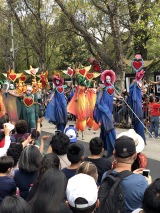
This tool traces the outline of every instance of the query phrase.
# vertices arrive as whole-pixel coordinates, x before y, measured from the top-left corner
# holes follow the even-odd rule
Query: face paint
[[[56,81],[57,86],[60,82],[59,80],[56,80]]]
[[[111,83],[111,77],[110,76],[106,76],[106,83],[109,84]]]
[[[10,84],[10,89],[13,90],[14,89],[14,85],[12,84]]]

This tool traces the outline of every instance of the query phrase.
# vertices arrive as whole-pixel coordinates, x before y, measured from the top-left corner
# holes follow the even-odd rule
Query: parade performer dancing
[[[47,106],[46,111],[45,118],[50,121],[54,123],[57,127],[57,130],[64,132],[65,127],[67,122],[67,102],[64,95],[64,84],[63,86],[64,79],[60,78],[59,74],[55,74],[53,77],[53,83],[55,87],[49,100],[49,102]]]
[[[114,89],[113,84],[115,81],[115,73],[111,70],[106,70],[102,72],[101,76],[101,80],[103,84],[103,85],[100,89],[100,90],[97,94],[97,98],[95,107],[94,112],[94,118],[96,122],[101,124],[101,129],[100,136],[104,142],[104,148],[107,152],[107,157],[113,156],[114,142],[116,138],[116,133],[114,128],[113,117],[112,119],[113,103]]]
[[[96,89],[94,85],[94,81],[92,80],[88,80],[88,84],[87,82],[88,88],[86,93],[88,104],[89,102],[89,116],[87,120],[87,124],[86,122],[88,128],[90,129],[92,128],[94,132],[93,133],[95,134],[97,130],[98,130],[100,125],[95,122],[93,115],[93,113],[96,101]]]
[[[67,110],[70,113],[76,116],[76,127],[77,131],[81,131],[82,133],[84,132],[86,125],[86,121],[88,114],[88,107],[86,96],[86,81],[85,77],[87,70],[84,68],[77,70],[78,74],[77,75],[77,81],[78,85],[76,87],[74,95],[68,105]],[[83,134],[82,135],[82,140],[83,138]]]
[[[132,61],[130,61],[125,59],[123,60],[127,63],[125,64],[131,65],[132,69],[136,72],[136,78],[131,84],[129,89],[129,93],[130,95],[128,101],[129,104],[134,113],[133,113],[131,117],[133,126],[134,126],[134,129],[138,135],[139,134],[142,137],[146,144],[146,142],[144,130],[143,118],[142,103],[142,79],[144,76],[145,70],[144,72],[143,68],[149,65],[153,61],[145,61],[143,60],[141,55],[139,54],[137,54]]]

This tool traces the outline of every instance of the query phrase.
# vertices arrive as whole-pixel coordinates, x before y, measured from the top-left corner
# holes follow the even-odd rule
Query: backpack
[[[98,209],[97,208],[97,213],[126,213],[126,210],[124,206],[124,200],[122,184],[122,179],[132,174],[134,174],[130,171],[126,170],[119,173],[113,173],[113,170],[108,170],[106,176],[103,180],[100,186],[98,193],[98,197],[100,201],[100,205]]]

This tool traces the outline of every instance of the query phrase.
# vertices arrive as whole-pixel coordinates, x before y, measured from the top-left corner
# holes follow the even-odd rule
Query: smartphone
[[[146,169],[144,169],[142,174],[143,176],[148,177],[150,173],[150,170]]]

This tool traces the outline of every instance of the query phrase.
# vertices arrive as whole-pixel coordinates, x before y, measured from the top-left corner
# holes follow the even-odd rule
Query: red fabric
[[[149,106],[150,116],[160,116],[160,104],[156,103],[150,103]]]
[[[139,168],[146,168],[148,163],[147,160],[147,159],[144,153],[140,153],[138,156],[139,160],[138,158],[139,164]]]
[[[5,139],[2,139],[0,142],[0,148],[3,148],[5,144]]]

